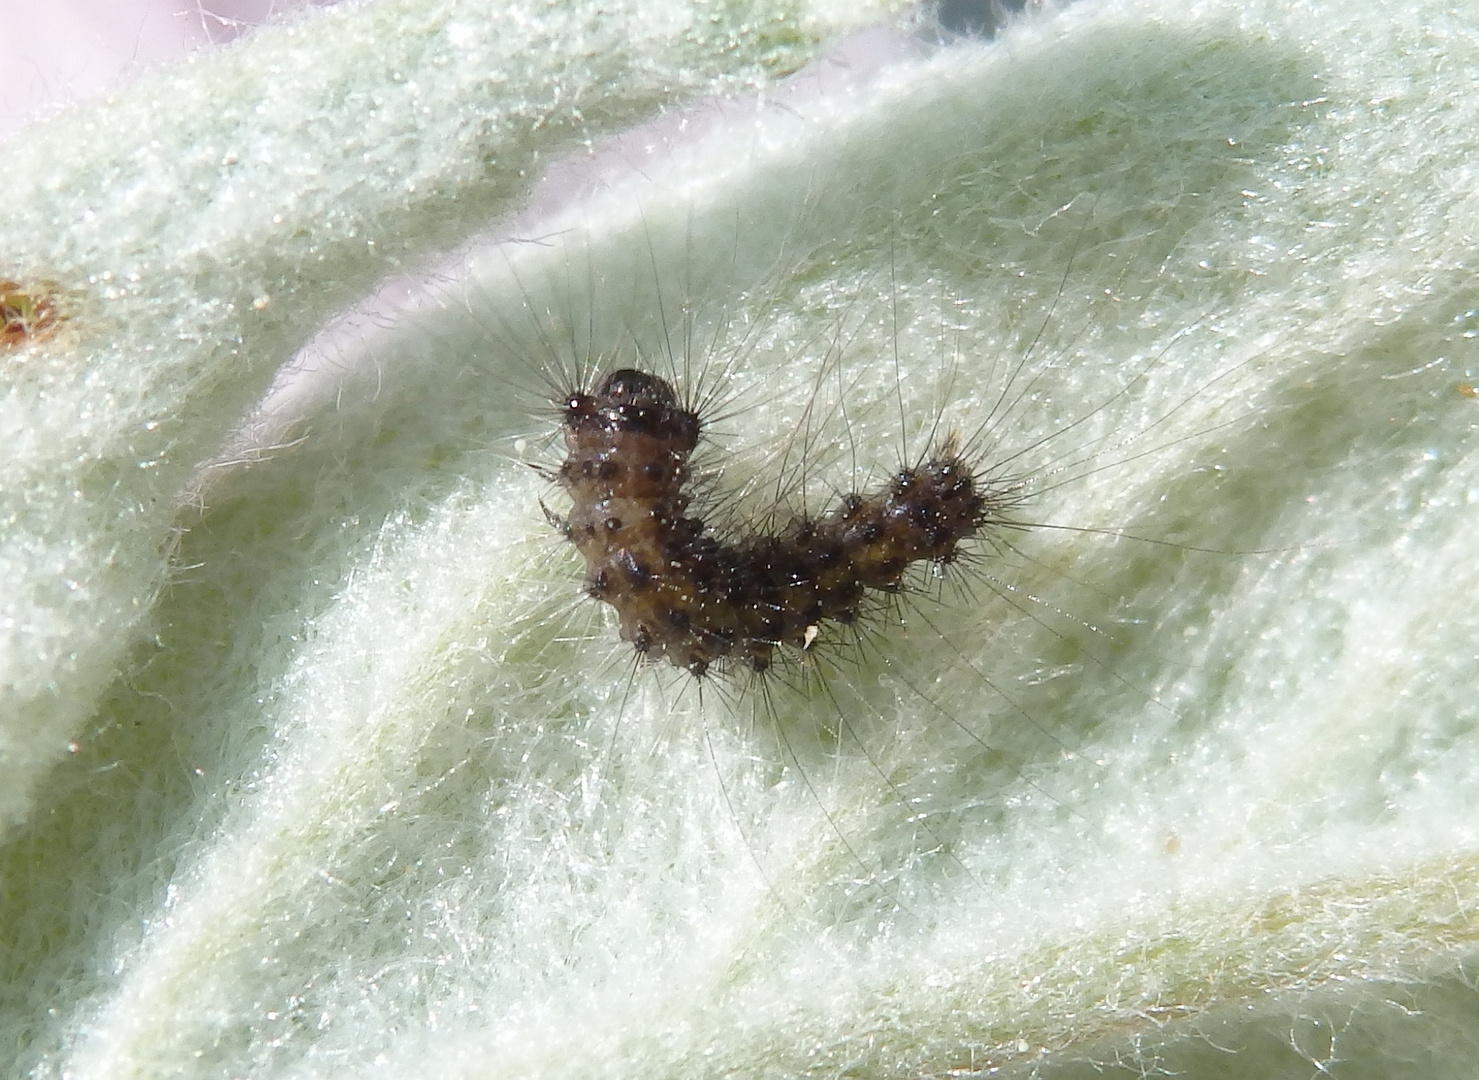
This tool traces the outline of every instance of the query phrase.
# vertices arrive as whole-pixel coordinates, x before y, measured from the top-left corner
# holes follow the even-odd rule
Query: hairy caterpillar
[[[660,377],[629,368],[606,374],[595,387],[570,391],[563,402],[563,433],[569,455],[558,470],[558,482],[572,495],[573,509],[557,524],[587,561],[586,592],[619,611],[622,636],[644,657],[663,658],[701,677],[716,663],[741,665],[758,674],[768,670],[777,647],[810,648],[825,620],[849,626],[857,620],[869,592],[897,592],[910,565],[924,561],[942,567],[958,559],[960,544],[981,529],[1002,523],[1016,500],[1011,483],[990,489],[950,436],[921,462],[900,467],[882,492],[843,494],[836,507],[819,516],[797,516],[772,535],[759,531],[731,541],[719,536],[700,518],[690,516],[689,461],[703,427],[700,414],[680,403],[673,387]]]

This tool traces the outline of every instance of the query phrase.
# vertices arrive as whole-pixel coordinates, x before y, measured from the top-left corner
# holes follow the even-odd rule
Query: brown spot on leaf
[[[54,325],[57,319],[56,306],[51,296],[45,291],[27,287],[13,280],[0,280],[0,343],[0,347],[14,346],[47,333]]]

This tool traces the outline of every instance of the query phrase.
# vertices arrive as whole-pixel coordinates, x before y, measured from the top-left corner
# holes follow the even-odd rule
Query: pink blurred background
[[[267,20],[302,6],[311,0],[4,0],[4,28],[0,35],[0,140],[35,118],[54,112],[68,102],[104,92],[144,70],[199,47],[227,42]]]

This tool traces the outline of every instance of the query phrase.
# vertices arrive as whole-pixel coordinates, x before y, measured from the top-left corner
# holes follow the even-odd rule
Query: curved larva
[[[562,431],[568,453],[556,476],[573,503],[557,526],[586,560],[586,593],[618,611],[622,635],[643,658],[664,659],[700,678],[715,665],[742,666],[759,675],[769,670],[777,648],[810,649],[828,624],[854,625],[871,593],[899,593],[911,566],[924,562],[941,569],[958,560],[961,545],[982,530],[1007,524],[1018,495],[1010,482],[992,488],[950,435],[919,462],[902,464],[879,491],[847,492],[822,514],[798,513],[771,532],[761,524],[738,536],[723,536],[693,508],[689,462],[705,424],[700,413],[683,403],[665,378],[621,367],[589,387],[574,388],[562,397]]]

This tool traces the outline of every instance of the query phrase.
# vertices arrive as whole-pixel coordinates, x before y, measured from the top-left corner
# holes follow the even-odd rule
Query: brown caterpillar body
[[[986,485],[949,438],[920,463],[901,467],[878,494],[846,494],[835,508],[819,516],[800,515],[775,532],[726,541],[690,512],[690,457],[699,442],[703,422],[662,377],[622,368],[605,376],[593,390],[576,389],[561,402],[567,456],[555,478],[571,495],[572,509],[558,524],[586,561],[586,592],[619,612],[621,634],[643,657],[665,659],[699,677],[716,665],[766,672],[778,647],[810,649],[825,622],[856,622],[869,592],[896,593],[904,587],[906,571],[917,562],[946,565],[960,557],[959,545],[989,525],[1010,523],[1006,515],[1021,499],[1016,484]]]

